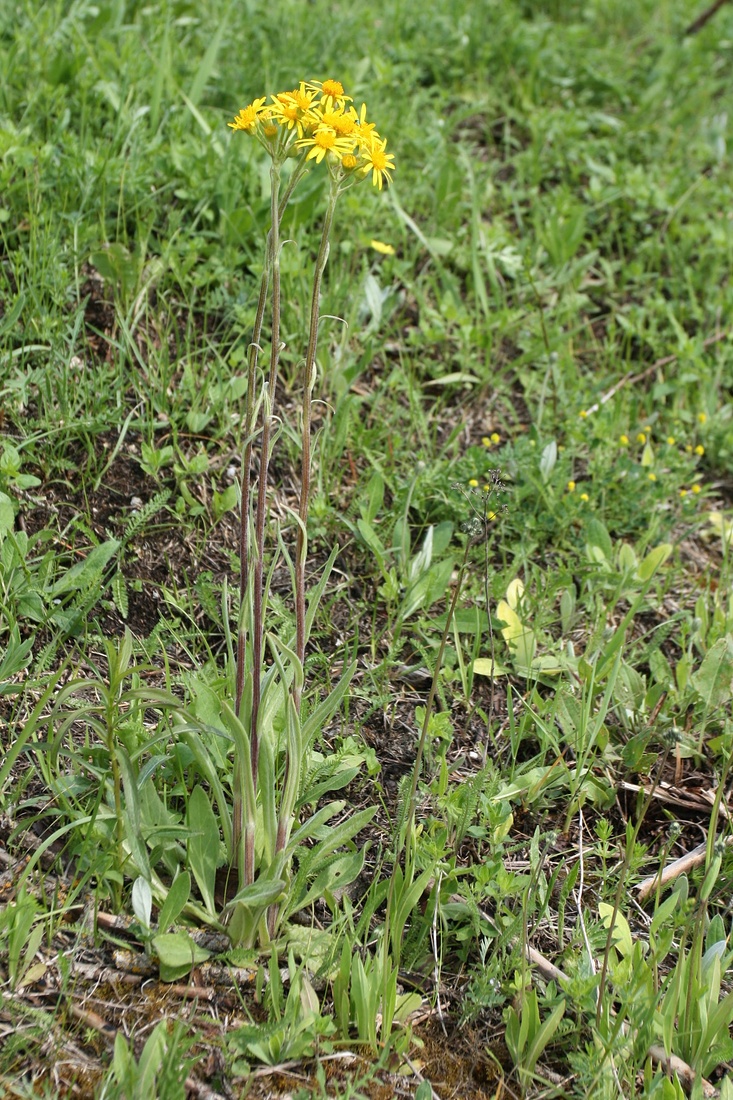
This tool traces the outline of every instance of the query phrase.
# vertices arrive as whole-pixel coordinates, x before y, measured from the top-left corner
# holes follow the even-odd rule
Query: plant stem
[[[256,399],[257,374],[261,338],[273,257],[273,231],[279,241],[279,229],[285,209],[295,187],[307,170],[304,157],[293,171],[289,182],[278,204],[279,182],[279,165],[272,163],[278,180],[273,192],[275,201],[270,204],[274,223],[268,233],[264,268],[261,279],[257,308],[248,354],[247,401],[245,415],[244,447],[241,469],[240,519],[239,545],[240,555],[240,581],[239,586],[240,604],[236,660],[235,695],[235,713],[242,721],[242,702],[244,691],[246,646],[247,642],[247,618],[245,604],[250,581],[250,520],[252,485],[252,460],[255,438],[255,429],[258,405]],[[244,828],[244,805],[241,769],[236,767],[234,781],[232,827],[232,856],[238,860],[239,876],[242,882],[247,881],[246,858],[239,855]],[[249,848],[252,853],[249,863],[253,866],[254,835],[245,842],[245,851]],[[254,826],[249,822],[248,838]],[[270,401],[275,400],[270,386]]]
[[[253,567],[252,616],[252,705],[250,723],[250,765],[256,791],[259,759],[259,740],[258,725],[261,690],[263,635],[263,581],[267,483],[275,397],[280,350],[280,211],[279,204],[280,162],[273,160],[270,173],[271,183],[271,227],[268,239],[267,262],[272,282],[272,315],[270,365],[262,408],[262,427],[255,527],[255,551]],[[243,880],[239,886],[251,884],[254,880],[255,830],[253,821],[247,821]],[[246,574],[243,584],[246,593],[248,579]],[[242,655],[242,688],[243,684],[244,659]],[[249,506],[243,498],[242,509]],[[244,645],[240,643],[240,650],[243,655]],[[249,554],[246,565],[249,571]]]
[[[320,310],[320,295],[323,274],[327,263],[330,246],[329,242],[339,190],[338,183],[332,175],[328,203],[323,224],[321,238],[315,266],[312,292],[309,339],[303,371],[302,437],[299,521],[297,534],[295,570],[296,654],[302,665],[305,659],[306,625],[305,571],[307,551],[307,524],[311,478],[311,436],[312,392],[315,381],[315,372]],[[301,694],[297,684],[294,690],[295,710],[300,714]]]

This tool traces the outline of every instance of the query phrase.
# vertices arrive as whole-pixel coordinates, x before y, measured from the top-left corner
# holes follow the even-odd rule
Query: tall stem
[[[312,392],[315,381],[315,370],[320,312],[320,298],[322,279],[328,259],[330,246],[329,242],[339,190],[337,181],[331,176],[331,187],[315,266],[311,305],[309,338],[303,372],[302,444],[301,453],[301,476],[299,514],[296,548],[295,574],[296,654],[300,662],[304,665],[306,634],[306,609],[305,572],[307,548],[307,525],[311,478],[311,436]],[[295,711],[300,712],[301,696],[300,688],[296,686],[294,690]]]
[[[272,323],[270,365],[262,410],[262,428],[255,523],[255,547],[253,567],[252,614],[252,702],[250,722],[250,765],[256,791],[259,756],[259,737],[258,726],[261,684],[263,636],[263,577],[267,484],[272,428],[274,420],[273,412],[280,350],[280,273],[279,262],[281,213],[279,204],[280,164],[274,159],[271,168],[271,227],[268,239],[267,262],[272,284]],[[242,886],[254,882],[255,858],[255,822],[249,819],[246,823]],[[237,703],[241,704],[244,676],[245,630],[241,627],[237,664]],[[242,770],[237,784],[239,795],[239,812],[234,815],[238,833],[233,850],[239,851],[238,843],[241,838],[242,814],[241,794],[242,790]],[[247,573],[243,573],[240,588],[242,595],[246,593],[249,576],[249,547],[242,560],[243,571],[246,562]],[[245,536],[248,540],[249,519],[243,519]],[[242,498],[243,513],[249,509],[249,500]],[[250,471],[246,469],[248,495],[250,490]]]
[[[245,444],[242,461],[241,476],[240,546],[240,619],[238,635],[236,678],[236,713],[240,717],[244,683],[244,662],[246,643],[246,627],[243,615],[244,601],[249,582],[249,536],[252,459],[254,444],[256,404],[256,380],[262,330],[270,275],[272,229],[268,234],[265,261],[260,287],[257,309],[248,354],[247,402],[245,414]],[[276,219],[278,236],[280,223],[291,194],[306,170],[304,159],[294,170],[278,206]]]

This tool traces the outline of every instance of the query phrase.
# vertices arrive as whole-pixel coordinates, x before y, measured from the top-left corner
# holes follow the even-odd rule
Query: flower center
[[[315,145],[316,145],[327,150],[334,147],[336,140],[336,134],[331,130],[319,130],[314,136],[313,140]]]
[[[322,92],[324,96],[338,97],[343,96],[344,92],[343,86],[339,81],[328,79],[322,84]]]

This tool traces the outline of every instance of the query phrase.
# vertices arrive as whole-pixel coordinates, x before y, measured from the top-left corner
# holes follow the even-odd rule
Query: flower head
[[[385,177],[391,183],[390,171],[394,170],[394,155],[386,153],[386,139],[380,139],[374,135],[368,148],[362,148],[362,155],[364,162],[363,172],[365,176],[372,172],[372,181],[381,191]]]
[[[354,143],[348,138],[339,137],[334,130],[323,127],[315,131],[311,136],[302,138],[296,143],[299,148],[309,149],[306,160],[315,159],[316,163],[320,163],[327,153],[331,153],[340,161],[344,156],[351,153]]]
[[[268,110],[265,104],[267,99],[263,97],[254,100],[251,104],[240,110],[233,122],[227,123],[234,131],[240,130],[252,133],[256,126],[259,117]]]

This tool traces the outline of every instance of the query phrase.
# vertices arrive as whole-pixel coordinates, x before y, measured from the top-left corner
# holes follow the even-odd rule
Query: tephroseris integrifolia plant
[[[257,852],[264,847],[278,854],[286,849],[295,811],[293,763],[303,759],[301,715],[304,665],[308,631],[306,589],[307,527],[311,480],[311,404],[317,369],[316,363],[322,280],[327,262],[337,200],[342,191],[370,175],[379,189],[390,180],[395,161],[372,123],[367,120],[365,104],[358,113],[338,80],[301,82],[295,90],[257,99],[241,111],[229,126],[253,136],[272,157],[270,219],[265,262],[248,356],[248,382],[241,479],[240,604],[235,683],[235,713],[246,734],[247,753],[239,742],[234,761],[232,862],[237,863],[240,888],[252,884],[258,876]],[[314,272],[308,341],[303,365],[301,471],[294,566],[295,641],[270,639],[275,664],[288,696],[290,740],[285,743],[278,787],[277,835],[257,844],[257,807],[265,797],[268,807],[274,804],[276,792],[263,792],[260,762],[263,691],[266,678],[267,586],[268,472],[273,442],[280,347],[280,226],[287,203],[297,183],[312,166],[324,163],[327,169],[328,197]],[[269,369],[266,378],[258,365],[268,305],[271,325]],[[292,659],[288,672],[281,658],[286,651]],[[254,478],[255,452],[259,457]]]

